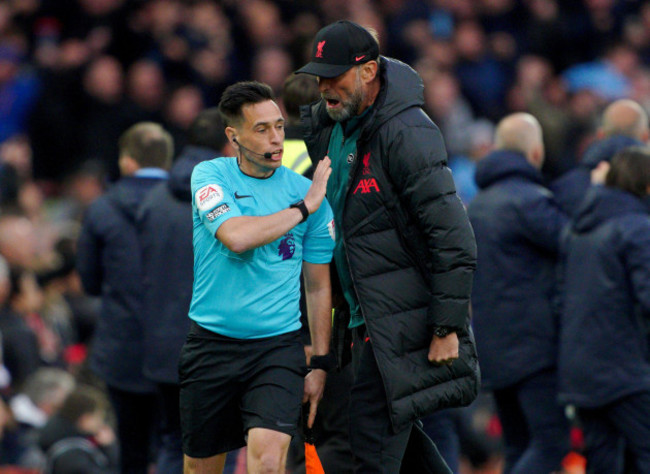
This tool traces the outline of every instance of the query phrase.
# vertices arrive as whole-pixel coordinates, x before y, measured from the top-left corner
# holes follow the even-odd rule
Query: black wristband
[[[295,208],[299,209],[303,217],[303,218],[300,223],[304,223],[310,215],[309,211],[304,202],[304,200],[299,201],[289,206],[291,208]]]
[[[308,367],[310,369],[320,369],[328,372],[333,369],[337,367],[337,361],[336,357],[334,353],[329,353],[325,355],[315,355],[311,356],[310,363]]]

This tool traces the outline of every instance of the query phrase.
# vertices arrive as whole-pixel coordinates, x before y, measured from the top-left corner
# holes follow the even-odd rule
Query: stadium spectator
[[[562,409],[557,403],[557,312],[554,298],[557,290],[555,267],[561,231],[567,219],[554,201],[550,192],[542,186],[541,168],[544,158],[542,131],[536,119],[529,114],[517,113],[500,120],[496,130],[495,151],[478,163],[475,177],[480,191],[468,207],[468,213],[475,233],[480,254],[472,295],[473,323],[481,366],[483,388],[492,391],[503,430],[506,472],[521,474],[546,474],[560,469],[562,459],[569,452],[569,425]]]
[[[551,183],[550,187],[554,194],[557,201],[565,212],[570,215],[574,215],[579,207],[591,182],[591,173],[604,162],[608,163],[619,150],[632,145],[641,145],[647,141],[649,137],[648,113],[636,103],[627,99],[623,99],[610,104],[603,113],[601,125],[597,133],[598,140],[586,150],[578,167],[568,172]]]
[[[599,473],[650,472],[650,375],[648,327],[650,312],[650,178],[650,149],[643,147],[629,147],[618,152],[611,161],[604,186],[593,186],[563,236],[562,243],[563,271],[563,298],[559,351],[559,399],[566,404],[572,404],[578,408],[578,418],[584,431],[587,472]]]
[[[149,461],[149,446],[158,421],[155,385],[143,376],[143,334],[140,320],[144,293],[140,243],[137,235],[136,215],[147,193],[167,177],[173,153],[173,139],[158,123],[142,122],[130,127],[119,139],[119,165],[122,177],[105,195],[98,199],[88,208],[78,241],[77,266],[84,288],[88,294],[102,297],[101,314],[95,330],[90,356],[90,367],[105,382],[117,419],[117,428],[120,447],[122,473],[147,473]]]

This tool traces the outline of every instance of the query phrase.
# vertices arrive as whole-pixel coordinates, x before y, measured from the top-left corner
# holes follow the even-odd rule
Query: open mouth
[[[337,107],[340,103],[340,101],[336,99],[334,99],[326,98],[326,102],[328,107]]]

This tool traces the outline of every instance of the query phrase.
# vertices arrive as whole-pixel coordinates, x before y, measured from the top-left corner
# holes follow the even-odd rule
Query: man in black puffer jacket
[[[167,177],[173,151],[173,139],[160,125],[150,122],[141,122],[129,128],[120,138],[120,150],[119,165],[122,176],[109,191],[90,206],[84,218],[82,230],[78,242],[77,266],[85,292],[102,297],[101,314],[94,333],[90,356],[90,368],[106,383],[113,408],[116,413],[121,454],[122,472],[132,474],[148,472],[149,445],[154,427],[157,423],[155,385],[143,376],[143,334],[140,320],[144,293],[140,245],[136,225],[136,215],[147,193]]]
[[[157,384],[163,405],[161,442],[156,470],[160,474],[181,473],[183,460],[179,407],[178,365],[180,352],[190,325],[190,320],[187,316],[191,300],[193,279],[192,210],[191,175],[194,168],[200,162],[222,156],[227,142],[223,123],[216,107],[201,112],[190,127],[187,145],[171,168],[169,180],[160,184],[149,193],[142,204],[138,218],[138,226],[143,255],[144,299],[142,318],[144,337],[144,375]]]
[[[469,321],[468,307],[476,258],[474,235],[446,164],[446,152],[439,130],[423,111],[423,83],[415,71],[399,61],[379,56],[378,42],[369,31],[352,22],[339,21],[322,29],[315,38],[311,62],[297,72],[317,75],[323,100],[302,109],[305,139],[312,161],[330,155],[333,171],[326,190],[335,215],[336,243],[334,258],[351,315],[349,327],[353,328],[356,378],[351,394],[350,436],[357,472],[413,472],[449,472],[433,446],[415,423],[417,419],[440,408],[467,405],[476,397],[479,383],[479,368]],[[417,465],[416,457],[425,458],[428,466]]]

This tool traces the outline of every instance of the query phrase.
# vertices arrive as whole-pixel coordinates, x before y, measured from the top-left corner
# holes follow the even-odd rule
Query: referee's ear
[[[237,130],[233,127],[229,126],[225,128],[225,133],[232,147],[236,149],[237,150],[239,150],[239,144],[237,140],[238,135]]]

